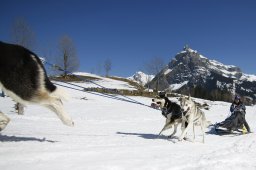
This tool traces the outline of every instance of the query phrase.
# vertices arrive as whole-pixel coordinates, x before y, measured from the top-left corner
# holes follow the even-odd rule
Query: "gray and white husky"
[[[183,129],[182,128],[182,133],[180,137],[179,136],[179,140],[183,140],[187,133],[192,127],[193,129],[193,142],[195,139],[195,125],[200,125],[203,136],[203,138],[202,142],[204,143],[205,139],[205,127],[209,126],[211,122],[207,121],[204,113],[196,104],[191,98],[192,97],[188,97],[182,96],[180,99],[180,104],[182,111],[182,124],[184,128],[185,123],[188,123],[187,127]]]
[[[47,77],[45,69],[41,61],[37,55],[25,48],[18,45],[8,44],[0,41],[0,88],[9,96],[15,101],[24,105],[31,104],[38,104],[44,106],[54,112],[60,119],[64,124],[70,126],[75,126],[70,116],[65,112],[63,108],[62,99],[65,98],[65,93],[50,82],[49,78]],[[9,123],[10,119],[0,111],[0,131],[4,129],[7,125]]]

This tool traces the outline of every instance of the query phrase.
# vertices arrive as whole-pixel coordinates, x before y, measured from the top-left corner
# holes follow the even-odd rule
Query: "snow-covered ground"
[[[219,136],[211,134],[207,134],[205,144],[201,143],[202,138],[200,129],[196,129],[196,139],[195,143],[187,141],[177,142],[177,139],[169,140],[164,136],[171,134],[170,130],[164,132],[162,136],[158,138],[158,134],[163,126],[165,121],[161,114],[161,112],[144,106],[111,99],[68,89],[71,97],[70,100],[64,103],[65,108],[75,121],[75,127],[71,128],[63,125],[55,114],[40,106],[29,106],[25,108],[25,115],[21,116],[16,114],[13,107],[14,103],[10,98],[0,98],[0,109],[10,117],[11,121],[5,130],[0,133],[0,169],[3,170],[72,170],[131,170],[135,169],[142,170],[191,169],[195,170],[202,169],[256,169],[256,138],[255,133],[237,136]],[[208,120],[213,123],[222,121],[227,117],[230,103],[205,101],[210,105],[210,110],[205,111]],[[251,127],[252,131],[256,131],[256,106],[248,106],[246,118]],[[148,105],[152,102],[150,98],[134,97],[132,98]],[[179,129],[176,135],[181,134]],[[197,101],[204,102],[203,100],[198,99]],[[86,100],[80,99],[85,97]]]

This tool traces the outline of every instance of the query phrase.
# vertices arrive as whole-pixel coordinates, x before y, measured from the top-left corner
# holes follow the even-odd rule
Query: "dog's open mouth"
[[[160,107],[160,105],[156,103],[151,103],[151,107],[156,109]]]

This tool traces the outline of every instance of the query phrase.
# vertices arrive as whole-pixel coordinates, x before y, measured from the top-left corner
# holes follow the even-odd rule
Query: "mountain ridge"
[[[220,62],[215,60],[211,60],[201,54],[197,51],[185,46],[182,51],[177,54],[168,64],[168,65],[159,72],[152,81],[148,83],[149,87],[153,89],[163,90],[168,91],[173,91],[192,95],[208,99],[216,99],[223,98],[220,100],[230,101],[233,95],[238,94],[244,97],[252,102],[256,102],[256,75],[251,75],[243,73],[239,67],[232,65],[226,65]],[[216,95],[220,96],[222,95],[226,97],[216,97]],[[200,95],[195,93],[203,93]],[[200,92],[196,92],[197,89]]]

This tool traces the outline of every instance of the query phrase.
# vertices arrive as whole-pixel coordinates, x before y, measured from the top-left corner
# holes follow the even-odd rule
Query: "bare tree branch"
[[[69,71],[70,72],[76,71],[79,67],[79,60],[76,53],[76,49],[74,44],[72,40],[67,36],[62,36],[59,42],[59,48],[60,54],[57,58],[57,60],[56,62],[65,70],[64,75],[65,77]]]
[[[146,68],[146,72],[147,70],[148,74],[152,74],[155,75],[159,73],[164,67],[164,65],[165,67],[163,58],[159,57],[155,56],[157,57],[153,57],[149,62],[148,60],[148,64],[147,62],[145,66]]]
[[[110,59],[106,59],[108,60],[105,60],[104,64],[104,68],[106,72],[106,77],[109,76],[109,73],[112,67],[112,63]]]
[[[28,23],[23,18],[19,18],[17,19],[16,19],[12,26],[11,31],[11,41],[16,44],[23,46],[29,49],[33,49],[35,46],[35,35],[31,28],[30,28]]]
[[[147,72],[149,73],[147,74],[152,74],[156,76],[157,76],[156,92],[157,90],[158,92],[159,86],[159,76],[156,75],[163,69],[165,65],[164,64],[164,60],[160,57],[154,57],[147,63],[146,63],[145,67]]]

